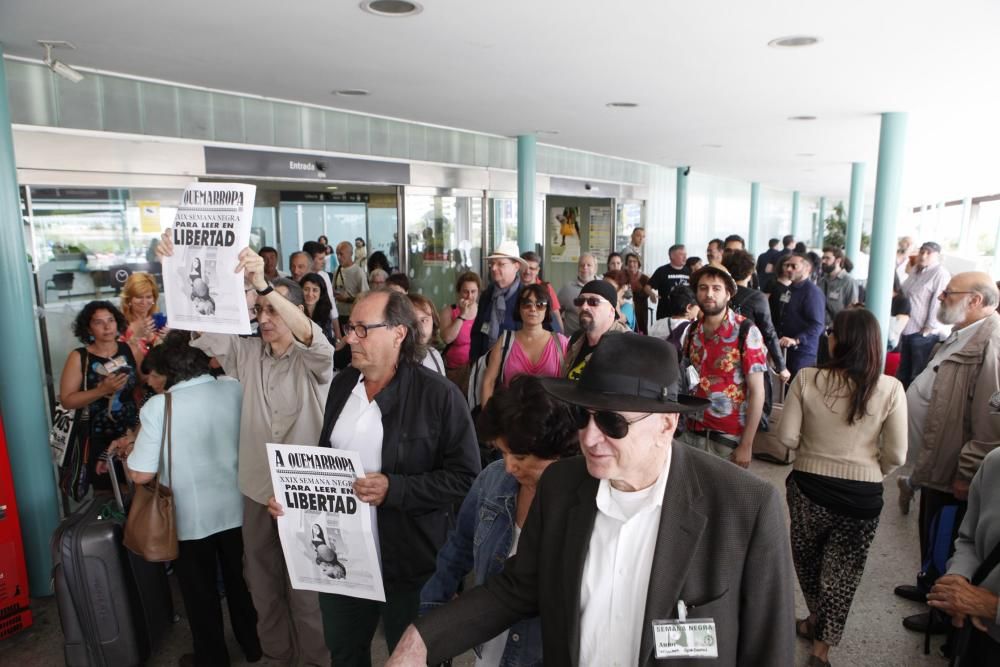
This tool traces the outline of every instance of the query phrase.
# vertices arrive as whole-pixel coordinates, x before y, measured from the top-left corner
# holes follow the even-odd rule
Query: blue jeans
[[[913,334],[901,335],[899,344],[900,354],[900,362],[896,375],[897,379],[902,383],[904,390],[924,370],[930,359],[934,347],[939,341],[937,334],[925,336],[918,332]]]

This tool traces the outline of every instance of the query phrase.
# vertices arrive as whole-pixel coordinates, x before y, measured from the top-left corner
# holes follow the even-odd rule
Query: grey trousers
[[[287,665],[297,664],[310,667],[329,667],[332,661],[324,639],[322,619],[317,592],[292,589],[288,575],[275,521],[268,513],[267,507],[244,496],[243,535],[245,557],[244,574],[258,616],[257,631],[264,654]]]

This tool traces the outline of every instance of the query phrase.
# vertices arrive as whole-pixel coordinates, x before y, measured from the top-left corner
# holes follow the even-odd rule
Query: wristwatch
[[[264,289],[255,289],[258,295],[263,296],[267,295],[274,291],[274,288],[272,284],[268,283]]]

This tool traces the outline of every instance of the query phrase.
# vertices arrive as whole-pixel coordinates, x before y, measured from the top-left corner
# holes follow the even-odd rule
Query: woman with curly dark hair
[[[480,415],[477,423],[480,436],[503,454],[503,460],[492,463],[479,475],[462,504],[454,529],[438,555],[436,572],[421,590],[421,611],[425,612],[452,599],[464,577],[474,569],[476,586],[501,571],[507,558],[516,553],[519,535],[534,497],[537,483],[545,469],[553,462],[579,453],[578,430],[570,407],[549,395],[535,376],[520,375],[506,387],[499,387]],[[541,620],[535,618],[519,622],[477,649],[480,659],[476,664],[493,667],[501,664],[542,665]]]
[[[83,346],[70,352],[63,369],[60,384],[60,402],[65,408],[78,410],[77,420],[82,422],[77,435],[70,444],[60,476],[60,488],[74,499],[81,499],[90,487],[100,491],[111,490],[110,481],[102,457],[112,441],[124,435],[138,424],[138,407],[135,400],[139,363],[130,346],[119,339],[128,327],[125,316],[109,301],[92,301],[85,305],[74,321],[73,332]]]

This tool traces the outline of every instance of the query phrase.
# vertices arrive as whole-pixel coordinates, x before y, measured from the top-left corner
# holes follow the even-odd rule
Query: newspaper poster
[[[596,257],[606,257],[611,253],[612,229],[612,208],[608,206],[591,206],[589,210],[589,252]]]
[[[548,225],[550,242],[548,250],[552,262],[577,263],[581,252],[580,207],[552,207],[550,211]]]
[[[278,518],[277,525],[292,588],[337,594],[385,602],[380,562],[373,532],[371,507],[357,498],[352,490],[355,479],[365,477],[358,452],[307,446],[268,443],[267,448],[275,498],[283,507],[284,515]]]
[[[174,249],[173,256],[163,258],[163,281],[167,315],[171,328],[216,333],[251,334],[250,319],[246,301],[243,275],[235,272],[240,251],[248,246],[256,186],[227,183],[194,183],[185,190],[171,228]]]

